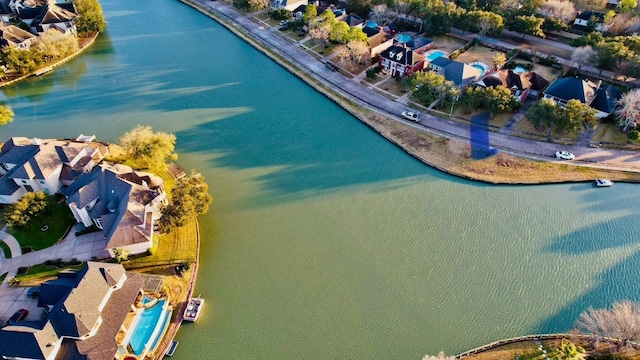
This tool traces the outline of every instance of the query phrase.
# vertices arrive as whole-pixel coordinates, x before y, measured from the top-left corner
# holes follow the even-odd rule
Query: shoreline
[[[496,146],[490,146],[509,158],[506,162],[494,155],[480,161],[471,159],[469,140],[455,134],[441,130],[408,124],[390,118],[391,114],[360,98],[355,97],[343,89],[331,88],[332,84],[314,77],[312,66],[325,67],[319,59],[316,64],[305,64],[284,51],[273,47],[245,25],[216,8],[216,6],[229,7],[239,13],[231,4],[217,1],[211,5],[204,4],[202,0],[178,0],[215,21],[338,105],[371,129],[411,156],[428,166],[443,172],[460,178],[492,184],[530,185],[585,182],[590,182],[597,178],[606,178],[619,182],[640,182],[640,169],[631,169],[595,163],[591,164],[571,164],[550,162],[542,156],[514,153]],[[523,177],[517,173],[517,169],[527,169],[530,176]],[[256,23],[250,16],[241,15],[249,21]],[[262,28],[265,32],[270,30]]]

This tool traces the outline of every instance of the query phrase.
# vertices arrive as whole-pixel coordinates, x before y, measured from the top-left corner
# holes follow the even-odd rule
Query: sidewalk
[[[302,50],[295,44],[288,42],[273,32],[236,11],[232,5],[220,1],[204,0],[180,0],[204,13],[210,13],[213,18],[232,31],[257,43],[269,52],[275,54],[295,66],[294,73],[301,72],[333,90],[341,96],[365,108],[394,118],[408,125],[420,128],[439,136],[455,139],[471,143],[471,134],[473,129],[468,126],[428,114],[422,114],[423,119],[419,125],[400,119],[399,114],[406,110],[419,112],[399,102],[387,98],[341,75],[326,68],[323,63]],[[512,154],[538,160],[549,161],[553,159],[556,151],[560,149],[570,151],[576,155],[576,161],[564,163],[599,168],[640,172],[640,156],[638,152],[592,148],[575,145],[561,145],[513,137],[500,133],[490,133],[487,146]]]

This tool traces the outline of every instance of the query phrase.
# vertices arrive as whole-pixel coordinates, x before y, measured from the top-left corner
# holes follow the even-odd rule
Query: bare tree
[[[543,3],[538,11],[540,14],[546,17],[561,20],[562,22],[567,23],[575,18],[577,12],[573,2],[569,1],[557,0],[549,0]]]
[[[617,102],[618,108],[615,113],[619,118],[618,124],[623,128],[623,132],[625,132],[630,128],[636,128],[640,122],[640,89],[634,89],[624,94]]]
[[[397,14],[392,10],[388,8],[386,4],[381,4],[373,7],[369,15],[369,19],[375,21],[380,24],[386,24],[394,20]]]
[[[330,31],[330,27],[327,25],[321,25],[313,28],[309,30],[308,35],[311,39],[317,41],[323,45],[323,47],[327,45],[329,41]]]
[[[364,65],[370,58],[370,49],[367,43],[362,41],[351,41],[345,45],[337,46],[333,51],[334,56],[333,60],[349,70],[354,70],[359,65]]]
[[[582,11],[586,10],[595,9],[600,9],[604,8],[607,2],[607,0],[573,0],[574,5],[575,3],[576,8]]]
[[[254,11],[263,10],[267,9],[269,6],[269,0],[248,0],[248,2],[250,9]]]
[[[422,360],[454,360],[457,358],[454,356],[446,356],[444,352],[442,350],[437,356],[425,355]]]
[[[477,25],[479,30],[478,33],[480,36],[480,38],[484,38],[484,37],[488,31],[492,28],[492,22],[491,20],[486,18],[482,18]]]
[[[622,344],[626,344],[630,341],[636,341],[640,340],[640,303],[627,301],[613,303],[612,309],[596,309],[590,308],[586,311],[582,313],[576,323],[576,327],[582,331],[599,338],[607,337],[619,340]]]
[[[578,63],[578,70],[580,70],[583,65],[588,65],[597,66],[598,62],[598,52],[589,45],[577,48],[572,52],[571,60]]]
[[[639,30],[640,30],[640,16],[635,15],[628,13],[621,13],[605,22],[605,26],[607,34],[611,36],[626,35],[631,35]]]

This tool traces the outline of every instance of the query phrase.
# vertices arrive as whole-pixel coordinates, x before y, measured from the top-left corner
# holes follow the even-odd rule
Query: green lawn
[[[66,204],[62,202],[53,204],[51,211],[45,216],[34,220],[23,229],[16,229],[10,228],[9,233],[14,236],[22,247],[28,246],[36,250],[44,249],[51,246],[56,243],[64,237],[68,230],[75,222]],[[44,226],[48,227],[46,231],[42,230]]]
[[[608,124],[604,123],[599,125],[595,135],[594,134],[593,141],[596,142],[600,142],[620,144],[626,144],[629,140],[619,129],[615,124]]]
[[[9,247],[5,242],[1,241],[0,242],[0,250],[1,248],[3,252],[6,259],[7,257],[7,259],[11,258],[11,252]]]
[[[77,265],[70,265],[65,267],[59,268],[55,266],[51,265],[40,264],[31,266],[29,268],[25,274],[16,276],[16,279],[20,281],[20,283],[24,283],[28,281],[32,281],[36,279],[46,279],[54,277],[58,275],[61,271],[68,270],[80,270],[84,265],[84,263]]]
[[[133,258],[122,264],[128,269],[151,266],[172,264],[176,264],[185,261],[195,262],[197,243],[197,229],[195,220],[185,226],[180,228],[169,234],[164,234],[158,237],[159,242],[155,254],[143,257]]]

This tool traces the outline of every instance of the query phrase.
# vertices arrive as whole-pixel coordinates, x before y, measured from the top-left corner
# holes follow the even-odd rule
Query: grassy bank
[[[530,184],[590,181],[596,178],[607,178],[616,181],[640,181],[640,174],[622,171],[607,170],[532,160],[512,155],[500,154],[481,160],[472,160],[470,144],[461,141],[438,136],[423,130],[399,122],[380,113],[375,113],[346,98],[317,80],[301,69],[295,64],[290,62],[273,49],[224,16],[205,8],[197,2],[189,0],[180,0],[212,18],[275,61],[338,104],[386,138],[426,164],[453,175],[469,179],[499,184]]]

